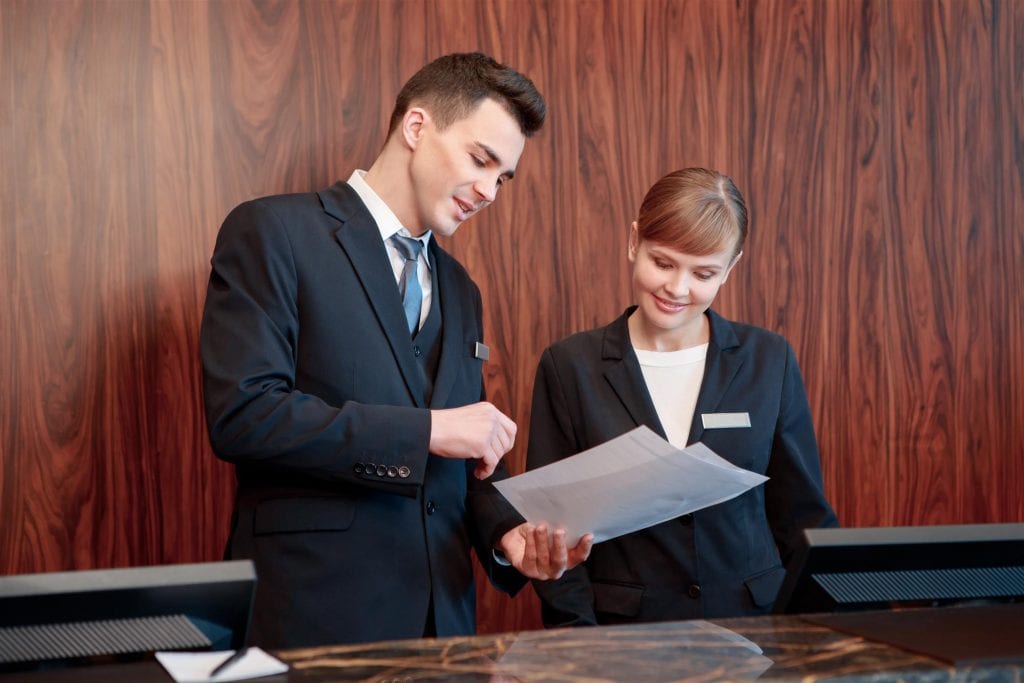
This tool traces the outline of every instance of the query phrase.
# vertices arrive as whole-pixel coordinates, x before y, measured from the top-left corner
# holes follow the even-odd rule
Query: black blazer
[[[556,581],[534,582],[547,626],[734,616],[770,612],[802,529],[838,524],[824,494],[818,452],[805,391],[793,351],[783,337],[752,326],[731,322],[708,310],[711,332],[705,370],[688,443],[700,441],[734,464],[771,477],[766,484],[719,505],[596,545],[588,561]],[[527,468],[532,469],[585,450],[644,424],[665,437],[629,339],[627,320],[634,306],[609,326],[570,336],[546,349],[540,361],[534,393]],[[703,429],[702,413],[748,412],[751,428]]]
[[[352,187],[340,182],[322,192],[269,197],[246,202],[230,212],[220,231],[214,253],[201,335],[206,413],[211,444],[217,456],[236,465],[238,488],[227,557],[254,559],[258,578],[251,642],[276,648],[423,636],[431,598],[437,635],[472,634],[475,623],[475,590],[470,551],[473,543],[497,585],[512,593],[525,581],[517,572],[493,565],[490,549],[499,535],[521,521],[491,486],[472,477],[473,462],[429,456],[430,408],[456,407],[479,401],[483,395],[481,360],[473,356],[474,343],[482,340],[480,293],[464,269],[432,240],[429,254],[444,327],[438,368],[429,405],[426,384],[406,324],[396,281],[376,224]]]

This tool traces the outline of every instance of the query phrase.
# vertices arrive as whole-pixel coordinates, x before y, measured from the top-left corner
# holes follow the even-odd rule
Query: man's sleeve
[[[224,221],[215,248],[200,336],[205,409],[211,443],[216,454],[228,462],[330,480],[340,480],[413,497],[424,479],[430,430],[430,411],[409,407],[364,405],[349,401],[338,407],[295,388],[296,351],[300,332],[297,298],[298,263],[283,223],[269,203],[257,200],[240,205]]]

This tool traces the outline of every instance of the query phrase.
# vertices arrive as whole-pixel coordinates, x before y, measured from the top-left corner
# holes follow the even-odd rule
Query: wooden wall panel
[[[0,284],[0,573],[212,560],[220,556],[230,512],[232,472],[210,454],[203,424],[197,338],[212,245],[221,220],[235,204],[257,195],[317,189],[370,164],[383,140],[394,97],[404,80],[427,60],[450,51],[481,49],[527,72],[549,99],[549,123],[528,145],[516,177],[497,203],[445,242],[481,285],[492,358],[485,369],[490,398],[521,425],[509,468],[523,470],[534,368],[543,347],[561,336],[610,321],[631,301],[625,235],[646,188],[664,172],[687,165],[706,165],[731,174],[748,200],[753,226],[745,255],[716,305],[724,313],[786,334],[800,359],[817,425],[828,490],[847,526],[1024,520],[1024,169],[1024,5],[1000,0],[934,2],[645,0],[428,0],[226,2],[8,0],[0,5]],[[495,631],[539,626],[531,590],[509,600],[480,582],[480,629]]]

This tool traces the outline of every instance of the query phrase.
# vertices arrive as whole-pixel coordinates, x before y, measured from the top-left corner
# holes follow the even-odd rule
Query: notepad
[[[233,681],[251,679],[283,673],[289,669],[288,665],[257,647],[251,647],[240,660],[213,678],[210,674],[219,664],[232,655],[234,651],[200,652],[159,652],[155,655],[157,660],[177,683],[215,683],[223,681]]]

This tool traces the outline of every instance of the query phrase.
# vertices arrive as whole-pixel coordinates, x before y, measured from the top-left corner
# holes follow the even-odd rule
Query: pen
[[[219,664],[210,672],[209,677],[213,678],[244,657],[247,652],[248,648],[242,647],[234,652],[234,653]]]

